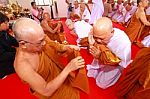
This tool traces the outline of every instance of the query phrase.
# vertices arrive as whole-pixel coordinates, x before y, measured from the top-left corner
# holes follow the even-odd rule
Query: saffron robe
[[[131,19],[131,21],[128,26],[125,30],[125,32],[128,36],[131,41],[131,43],[138,41],[142,33],[144,26],[144,25],[141,21],[140,19],[137,19],[135,14],[134,14]]]
[[[61,24],[60,31],[55,32],[57,33],[52,33],[45,31],[44,31],[51,40],[56,41],[62,44],[63,43],[64,44],[66,40],[66,39],[63,27],[62,22]],[[49,21],[48,24],[49,26],[53,31],[57,26],[59,24],[53,21]]]
[[[118,97],[119,95],[120,97],[119,99],[122,97],[126,99],[149,99],[150,95],[149,92],[150,94],[150,48],[144,48],[140,50],[137,55],[135,59],[131,65],[128,69],[123,79],[121,80],[120,81],[117,86],[118,90],[117,88]]]
[[[54,92],[52,96],[48,97],[42,95],[36,92],[32,93],[41,99],[78,99],[80,98],[79,94],[79,90],[88,93],[89,91],[88,82],[85,69],[83,68],[82,68],[77,71],[76,70],[76,74],[73,72],[70,73],[62,85]],[[43,49],[42,53],[40,55],[40,65],[38,69],[38,73],[44,78],[46,82],[48,82],[52,80],[57,76],[58,76],[63,69],[64,68],[63,64],[62,64],[58,61],[59,57],[58,52],[64,52],[64,45],[58,43],[53,41],[48,41],[46,45]],[[72,56],[76,56],[71,53],[71,52],[70,50],[70,53]],[[74,52],[73,50],[72,52]]]

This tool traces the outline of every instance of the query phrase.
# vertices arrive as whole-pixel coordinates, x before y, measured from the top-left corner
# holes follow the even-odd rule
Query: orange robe
[[[139,41],[141,35],[144,27],[144,25],[141,21],[141,20],[136,18],[136,14],[134,14],[131,19],[131,21],[128,26],[125,30],[125,32],[128,36],[131,41],[131,43],[138,41]]]
[[[55,33],[50,33],[46,31],[45,32],[51,40],[56,41],[62,44],[62,42],[63,44],[65,40],[66,42],[66,38],[64,32],[63,26],[61,23],[61,26],[60,31],[59,31]],[[54,30],[57,26],[59,24],[53,21],[49,21],[48,23],[49,27],[53,29]]]
[[[85,69],[83,68],[82,68],[77,71],[76,70],[76,74],[73,72],[70,73],[68,77],[67,77],[65,81],[61,86],[61,87],[56,90],[51,97],[46,97],[36,92],[32,93],[41,99],[78,99],[80,98],[79,91],[79,90],[83,91],[87,93],[89,92],[88,82]],[[65,46],[63,45],[53,41],[49,41],[43,50],[43,51],[40,55],[40,65],[38,69],[38,73],[44,78],[46,82],[48,82],[52,80],[57,76],[58,76],[63,69],[64,68],[63,64],[62,64],[58,61],[59,57],[57,54],[59,52],[64,52],[63,47]],[[73,57],[73,54],[72,55]]]
[[[135,59],[131,65],[128,69],[124,77],[120,81],[117,86],[118,90],[117,90],[118,96],[119,96],[121,97],[118,99],[121,99],[122,96],[123,98],[124,99],[149,99],[150,97],[150,93],[149,95],[150,91],[150,48],[143,48],[137,55]]]
[[[115,54],[111,52],[109,48],[106,47],[106,45],[100,44],[95,43],[94,46],[98,48],[101,52],[100,57],[99,55],[99,59],[98,59],[100,64],[114,66],[118,66],[118,65],[121,61],[121,59],[115,55]]]

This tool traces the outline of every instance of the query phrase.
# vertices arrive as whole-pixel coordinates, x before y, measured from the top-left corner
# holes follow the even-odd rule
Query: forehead
[[[99,37],[107,35],[107,33],[106,29],[101,28],[96,26],[94,26],[93,29],[93,34],[95,37]]]

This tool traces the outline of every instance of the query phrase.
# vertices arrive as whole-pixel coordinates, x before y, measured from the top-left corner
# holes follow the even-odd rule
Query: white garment
[[[80,16],[80,7],[79,7],[75,9],[74,7],[74,11],[73,9],[74,13]]]
[[[123,7],[123,3],[116,5],[118,6],[117,10],[113,16],[112,15],[112,19],[118,22],[122,22],[124,19],[124,15],[126,11],[124,5]]]
[[[102,0],[92,0],[93,4],[93,5],[91,13],[91,17],[89,23],[92,24],[98,19],[101,18],[104,12],[104,8]]]
[[[146,15],[150,15],[150,5],[146,10]]]
[[[87,69],[88,71],[87,76],[90,77],[94,77],[96,80],[96,84],[100,87],[104,89],[105,89],[115,84],[119,78],[121,74],[123,68],[126,68],[131,62],[131,43],[128,37],[123,31],[116,28],[114,28],[114,32],[115,30],[113,37],[112,37],[107,45],[108,48],[117,56],[121,59],[121,63],[120,61],[119,66],[114,66],[104,65],[100,64],[98,60],[96,59],[94,59],[92,63],[90,64],[92,65],[87,65]]]
[[[125,17],[124,22],[128,22],[129,20],[130,18],[131,20],[131,15],[129,11],[127,12],[126,13]]]
[[[132,15],[131,16],[136,12],[137,8],[137,6],[132,6],[132,9],[128,12]]]
[[[132,9],[130,11],[126,11],[126,14],[124,18],[124,22],[128,22],[131,18],[132,16],[135,12],[137,8],[136,6],[132,6]]]
[[[149,35],[145,37],[143,37],[145,38],[141,41],[145,47],[150,47],[150,35]]]
[[[81,42],[80,41],[80,39],[87,37],[88,37],[88,33],[89,33],[92,27],[91,25],[83,20],[82,21],[78,21],[74,23],[74,28],[75,32],[78,36],[77,43]]]
[[[83,20],[89,19],[90,21],[90,16],[91,16],[89,11],[86,7],[83,13],[81,19],[82,17],[82,21]]]

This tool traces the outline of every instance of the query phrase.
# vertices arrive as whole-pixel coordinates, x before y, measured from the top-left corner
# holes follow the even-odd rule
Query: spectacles
[[[37,47],[45,44],[45,38],[41,39],[43,40],[39,40],[41,41],[37,43],[33,43],[25,40],[19,40],[19,42],[23,41],[23,42],[31,44],[37,46]]]

